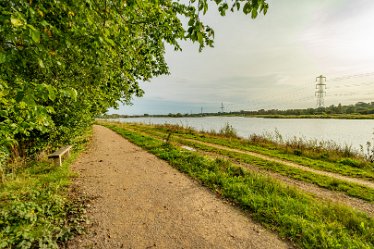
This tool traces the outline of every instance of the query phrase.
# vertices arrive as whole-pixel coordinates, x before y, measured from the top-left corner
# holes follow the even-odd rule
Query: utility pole
[[[319,75],[321,76],[316,77],[316,88],[315,95],[317,98],[317,108],[325,107],[324,106],[324,98],[326,95],[326,77],[322,76],[324,75]]]
[[[221,108],[221,113],[224,113],[224,105],[222,101],[221,105],[220,110]]]
[[[201,117],[203,114],[203,107],[201,107]]]

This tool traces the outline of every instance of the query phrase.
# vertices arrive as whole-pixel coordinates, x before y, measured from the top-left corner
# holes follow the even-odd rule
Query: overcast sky
[[[199,113],[202,107],[204,112],[218,112],[222,102],[226,111],[299,108],[316,107],[315,90],[315,78],[321,74],[327,77],[327,94],[325,98],[325,105],[355,103],[359,101],[368,102],[374,101],[374,0],[274,0],[268,2],[270,7],[266,15],[253,20],[241,13],[230,13],[222,18],[213,6],[202,20],[215,29],[215,48],[207,48],[200,54],[196,44],[182,42],[183,52],[176,52],[168,48],[166,58],[172,75],[163,76],[141,84],[146,94],[141,98],[135,98],[132,106],[121,106],[119,110],[110,110],[109,113],[136,114]],[[370,73],[362,77],[353,76]]]

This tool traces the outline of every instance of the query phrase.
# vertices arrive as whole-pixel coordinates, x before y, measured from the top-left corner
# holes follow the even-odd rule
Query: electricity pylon
[[[324,75],[319,75],[321,76],[316,77],[316,88],[315,95],[317,98],[317,108],[325,107],[324,106],[324,98],[326,95],[326,77],[322,76]]]

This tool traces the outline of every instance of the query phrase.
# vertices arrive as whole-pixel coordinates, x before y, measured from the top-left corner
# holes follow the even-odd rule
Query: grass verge
[[[84,207],[85,199],[78,196],[73,196],[69,190],[69,186],[74,175],[69,168],[70,164],[75,160],[82,148],[76,146],[69,159],[65,160],[61,167],[55,166],[48,162],[44,161],[33,161],[28,163],[23,167],[17,168],[13,175],[8,177],[4,183],[0,185],[0,248],[59,248],[60,245],[70,239],[73,235],[82,233],[83,229],[82,224],[84,220]]]
[[[190,146],[202,151],[215,153],[221,155],[226,156],[235,160],[256,166],[259,168],[271,171],[290,178],[310,183],[329,190],[342,192],[349,196],[358,198],[366,201],[373,202],[374,200],[374,190],[368,187],[362,186],[358,184],[348,182],[343,180],[335,179],[331,177],[310,172],[300,169],[288,166],[288,165],[277,162],[266,160],[243,153],[213,147],[206,144],[202,144],[191,141],[189,137],[186,141],[182,136],[174,135],[173,141]],[[166,133],[161,133],[152,129],[148,129],[144,126],[140,126],[140,129],[136,129],[137,126],[131,125],[131,130],[132,130],[148,134],[148,135],[162,140]]]
[[[296,168],[290,167],[284,164],[276,162],[265,160],[260,158],[245,154],[211,147],[205,145],[190,143],[188,145],[193,146],[198,149],[209,152],[213,152],[245,163],[257,166],[259,168],[271,171],[290,178],[306,182],[311,183],[320,187],[335,191],[343,192],[349,196],[354,197],[365,200],[370,202],[374,202],[374,190],[370,188],[353,183],[348,182],[330,177],[306,171]]]
[[[341,158],[335,162],[318,159],[309,158],[302,155],[295,155],[292,153],[287,153],[279,149],[274,145],[268,148],[264,147],[261,145],[251,144],[249,140],[232,137],[229,138],[221,136],[204,133],[200,133],[190,128],[184,128],[179,126],[161,125],[128,124],[135,129],[140,129],[145,132],[149,131],[154,133],[161,132],[167,134],[171,132],[173,136],[200,141],[202,142],[215,144],[224,146],[235,149],[239,149],[245,151],[255,152],[260,154],[293,162],[318,170],[323,170],[347,176],[365,179],[373,181],[374,179],[374,166],[368,166],[363,168],[347,165],[347,162],[355,162],[355,159],[345,158]]]
[[[319,200],[280,183],[270,178],[255,174],[224,160],[212,160],[204,157],[194,152],[184,151],[151,137],[138,134],[132,131],[128,131],[115,125],[104,124],[132,142],[142,147],[162,159],[167,161],[173,166],[201,182],[205,186],[236,203],[242,208],[250,212],[253,218],[278,233],[281,237],[285,237],[292,241],[302,248],[374,248],[374,220],[366,215],[348,208]]]

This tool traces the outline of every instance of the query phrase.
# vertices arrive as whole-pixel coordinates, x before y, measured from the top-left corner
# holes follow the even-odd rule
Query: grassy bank
[[[354,153],[348,149],[342,148],[335,145],[324,145],[317,142],[310,144],[301,140],[282,144],[275,142],[261,136],[254,135],[247,139],[237,137],[229,132],[224,130],[223,135],[216,132],[198,132],[190,128],[186,128],[175,125],[159,125],[129,124],[130,127],[155,134],[164,134],[164,136],[170,134],[174,137],[178,137],[197,141],[225,146],[230,148],[239,149],[245,151],[255,152],[260,154],[293,162],[307,166],[314,169],[323,170],[348,176],[370,180],[374,180],[374,164],[367,161],[360,155]]]
[[[347,182],[342,180],[332,178],[327,176],[321,175],[295,168],[290,167],[284,164],[263,159],[253,156],[237,152],[222,149],[218,149],[213,147],[208,146],[191,142],[181,141],[182,143],[196,148],[203,151],[216,153],[220,155],[226,156],[237,161],[246,163],[252,165],[256,166],[261,169],[263,169],[280,174],[296,180],[300,180],[306,182],[311,183],[320,187],[325,188],[330,190],[342,192],[350,196],[365,200],[370,202],[374,202],[374,190],[370,188],[356,184]]]
[[[46,160],[30,161],[25,164],[21,164],[12,163],[13,170],[5,176],[5,181],[0,186],[0,248],[56,248],[74,235],[82,232],[82,226],[85,199],[75,195],[69,189],[74,174],[70,171],[69,166],[75,159],[83,148],[84,144],[76,145],[69,159],[66,160],[61,167],[56,166]],[[87,133],[81,142],[85,141],[89,135]]]
[[[263,159],[252,155],[245,154],[245,151],[241,152],[229,150],[231,148],[218,148],[208,144],[203,144],[191,139],[185,139],[177,134],[173,133],[171,141],[190,146],[202,151],[216,153],[216,154],[228,157],[234,160],[256,166],[261,169],[271,171],[290,178],[310,183],[330,190],[342,192],[350,196],[365,200],[370,202],[374,202],[374,189],[353,183],[323,175],[288,166],[286,164]],[[155,126],[135,124],[126,124],[126,128],[129,130],[144,134],[162,140],[166,138],[168,134],[164,132],[160,132],[160,128],[164,126],[157,126],[157,130],[151,128]],[[221,145],[223,145],[223,141],[231,142],[226,138],[220,137]]]
[[[252,217],[274,231],[278,232],[281,237],[285,237],[292,241],[302,248],[374,248],[374,220],[362,213],[354,211],[349,208],[336,205],[316,199],[293,188],[287,186],[267,177],[252,173],[225,160],[218,159],[214,160],[204,157],[197,153],[179,149],[158,139],[127,130],[125,126],[105,125],[131,141],[149,151],[200,182],[222,197],[229,199],[250,213]]]

